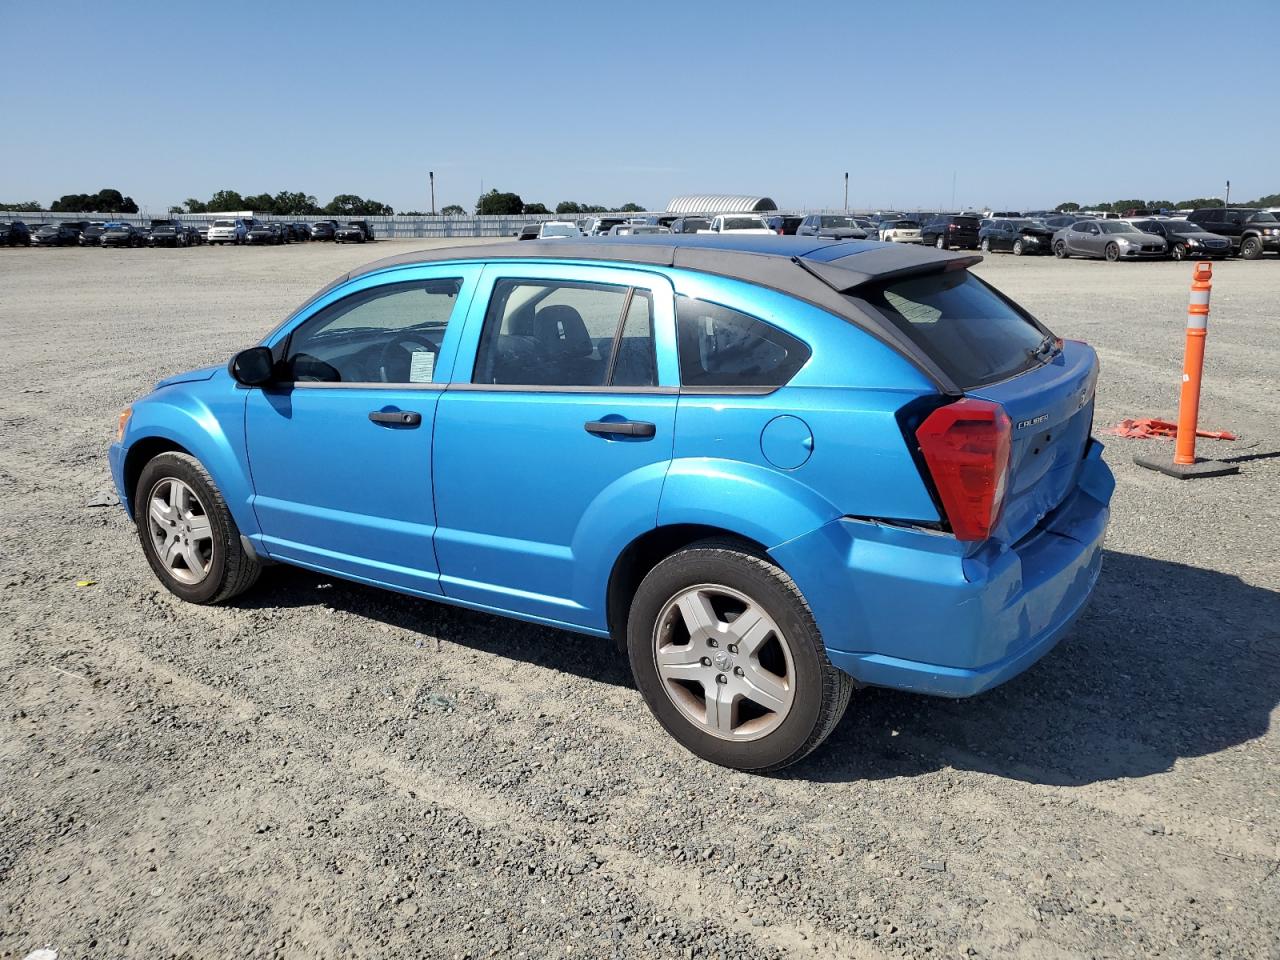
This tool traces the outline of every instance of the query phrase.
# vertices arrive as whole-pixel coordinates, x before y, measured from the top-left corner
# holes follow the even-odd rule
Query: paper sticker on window
[[[412,356],[409,381],[413,383],[429,383],[433,380],[435,353],[430,351],[413,351]]]

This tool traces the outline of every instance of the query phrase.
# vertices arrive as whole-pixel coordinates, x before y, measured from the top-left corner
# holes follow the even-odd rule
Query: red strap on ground
[[[1172,439],[1176,436],[1177,424],[1168,421],[1152,418],[1126,418],[1118,425],[1107,432],[1112,435],[1124,438],[1135,438],[1139,439],[1156,438]],[[1235,441],[1236,435],[1227,431],[1219,431],[1197,430],[1197,436],[1210,439]]]

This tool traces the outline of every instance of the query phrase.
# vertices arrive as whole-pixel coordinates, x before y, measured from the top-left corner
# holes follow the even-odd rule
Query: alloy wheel
[[[788,640],[762,607],[746,595],[721,585],[703,584],[680,591],[665,604],[656,621],[653,637],[654,662],[665,694],[685,718],[708,734],[725,740],[748,741],[768,736],[786,719],[795,698],[795,668]]]
[[[157,556],[169,575],[179,582],[188,585],[199,584],[208,576],[213,560],[213,530],[206,509],[190,486],[176,477],[167,477],[156,482],[147,499],[148,530]]]

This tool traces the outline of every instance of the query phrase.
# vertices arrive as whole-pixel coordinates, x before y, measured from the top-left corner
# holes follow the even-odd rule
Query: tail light
[[[988,401],[966,398],[937,409],[926,418],[916,431],[916,437],[950,525],[958,540],[981,541],[989,537],[999,515],[1006,492],[1011,445],[1011,422],[1001,406]]]

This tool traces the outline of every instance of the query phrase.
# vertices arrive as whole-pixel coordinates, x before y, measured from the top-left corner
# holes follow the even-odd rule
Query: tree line
[[[242,211],[289,216],[308,216],[325,214],[344,216],[388,216],[394,213],[391,206],[372,199],[366,199],[354,194],[339,194],[322,207],[315,196],[302,192],[280,191],[274,195],[267,193],[243,195],[234,190],[224,189],[216,191],[207,201],[189,197],[183,204],[170,207],[170,213],[216,213]]]
[[[1075,202],[1065,202],[1057,205],[1054,209],[1060,213],[1073,213],[1083,209],[1119,213],[1129,209],[1142,209],[1146,210],[1224,207],[1224,197],[1202,197],[1174,202],[1167,200],[1150,200],[1130,199],[1082,205]],[[1236,202],[1235,206],[1246,207],[1259,207],[1280,206],[1280,194],[1272,194],[1247,202]]]
[[[526,203],[518,194],[492,189],[478,198],[475,207],[475,214],[493,216],[504,215],[508,216],[540,214],[545,215],[554,212],[541,203]],[[640,212],[644,210],[644,206],[631,202],[614,207],[571,201],[560,201],[553,210],[556,215],[591,214],[614,212]],[[448,215],[452,209],[459,214],[465,213],[461,207],[446,207],[442,212]]]

